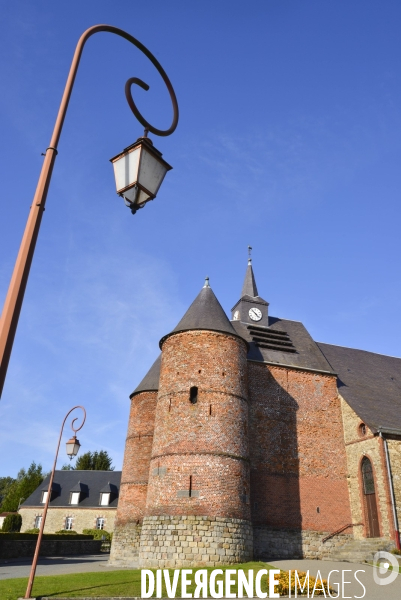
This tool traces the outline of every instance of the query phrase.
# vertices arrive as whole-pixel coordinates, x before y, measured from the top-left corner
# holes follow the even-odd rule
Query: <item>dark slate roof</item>
[[[169,336],[175,333],[192,330],[207,330],[221,332],[233,335],[238,337],[237,333],[230,322],[211,288],[206,283],[185,314],[173,331],[165,336],[160,341],[160,347]]]
[[[146,391],[157,391],[159,387],[160,372],[161,362],[161,353],[140,383],[132,393],[130,396],[131,399],[135,394]]]
[[[87,508],[92,507],[98,507],[100,503],[100,494],[102,489],[109,483],[115,486],[119,491],[121,476],[121,471],[95,471],[85,470],[70,471],[56,470],[54,480],[52,498],[49,506],[54,507],[69,507],[70,495],[71,491],[80,491],[74,488],[79,484],[85,487],[82,500],[77,505],[73,505],[74,508],[79,507]],[[25,501],[20,508],[35,507],[41,507],[45,506],[41,502],[43,488],[47,489],[50,478],[49,474],[44,481]],[[114,498],[108,507],[117,508],[118,498]]]
[[[237,321],[231,322],[237,333],[243,337],[249,344],[249,349],[247,359],[251,360],[289,366],[327,372],[333,372],[332,368],[304,326],[301,322],[286,320],[273,317],[269,317],[269,325],[268,330],[273,330],[283,331],[288,334],[296,352],[292,353],[260,347],[253,342],[247,324]]]
[[[243,286],[241,296],[241,298],[235,305],[231,310],[234,310],[241,300],[246,300],[254,302],[261,304],[269,305],[269,303],[258,295],[258,292],[251,262],[248,262],[248,264]]]
[[[100,493],[105,493],[118,494],[118,490],[117,486],[109,482],[100,490]]]
[[[247,295],[253,297],[258,296],[258,292],[255,279],[251,262],[249,260],[247,268],[244,282],[242,290],[241,297]]]
[[[338,374],[338,386],[339,392],[345,400],[363,421],[375,431],[381,428],[385,430],[401,430],[401,359],[393,357],[370,352],[322,343],[317,344],[333,368]]]

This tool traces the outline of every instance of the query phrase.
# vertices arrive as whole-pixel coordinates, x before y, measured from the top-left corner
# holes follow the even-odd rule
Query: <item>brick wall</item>
[[[334,531],[351,522],[350,506],[347,484],[347,470],[340,402],[338,395],[335,377],[321,374],[249,362],[249,367],[250,435],[252,520],[260,529],[289,529],[297,531]],[[302,546],[302,536],[299,532],[299,540]]]
[[[157,396],[157,391],[137,393],[131,399],[131,406],[124,457],[117,515],[117,525],[123,525],[129,522],[141,522],[145,510],[150,460],[152,449],[154,424]]]
[[[150,460],[152,447],[157,394],[156,390],[135,394],[131,399],[131,406],[125,450],[116,522],[111,549],[110,564],[126,563],[137,560],[142,522],[145,510],[147,495]]]
[[[83,508],[78,509],[75,507],[62,507],[58,508],[50,507],[47,513],[44,533],[52,533],[64,529],[66,518],[73,517],[73,524],[72,529],[81,534],[83,529],[92,528],[96,528],[96,518],[105,518],[104,529],[109,532],[113,532],[116,513],[116,508],[112,508],[100,507],[95,509]],[[21,508],[19,512],[22,517],[22,523],[21,532],[31,529],[35,527],[35,517],[43,514],[43,507],[35,508]]]
[[[222,555],[227,563],[250,559],[252,552],[250,514],[250,488],[248,446],[248,422],[246,345],[240,338],[208,331],[189,331],[170,336],[163,344],[159,387],[146,510],[141,536],[140,559],[142,565],[173,566],[197,563],[205,555],[209,564],[220,562]],[[224,535],[220,535],[229,522],[235,538],[235,551],[228,555]],[[171,536],[171,527],[178,524],[185,525],[188,534]],[[197,388],[196,400],[191,403],[191,390]],[[225,526],[216,524],[218,519],[224,520]],[[203,521],[194,523],[194,518]]]
[[[246,344],[236,337],[207,331],[191,331],[170,336],[163,345],[160,379],[146,513],[148,515],[194,515],[221,516],[242,519],[250,519],[249,499],[248,426],[248,407],[246,395]],[[197,401],[193,405],[190,401],[190,389],[193,385],[198,387]]]

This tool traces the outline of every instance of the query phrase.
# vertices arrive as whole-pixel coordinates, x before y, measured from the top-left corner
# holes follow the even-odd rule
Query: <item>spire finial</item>
[[[206,288],[210,288],[209,281],[209,279],[208,275],[205,279],[205,282],[203,287]]]
[[[251,265],[252,263],[252,256],[251,258],[252,247],[248,245],[248,265]]]

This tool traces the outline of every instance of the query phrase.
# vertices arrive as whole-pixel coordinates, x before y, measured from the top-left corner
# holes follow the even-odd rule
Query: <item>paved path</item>
[[[122,569],[106,566],[109,559],[109,554],[101,554],[99,555],[65,556],[61,557],[40,557],[37,565],[36,575],[56,575],[87,572],[104,572],[110,570],[120,570]],[[12,578],[28,577],[29,575],[32,562],[32,558],[22,558],[20,559],[0,560],[0,580]]]
[[[387,585],[378,585],[373,578],[373,567],[366,564],[358,564],[347,562],[338,562],[315,560],[283,560],[279,561],[269,561],[269,564],[286,571],[305,571],[309,570],[311,576],[316,577],[318,569],[325,580],[331,571],[338,570],[330,575],[330,584],[333,589],[337,590],[337,584],[340,584],[340,593],[339,598],[354,598],[363,597],[364,600],[400,600],[401,596],[401,574],[399,574],[395,581]],[[363,587],[355,578],[355,573],[366,589],[365,596]],[[345,583],[342,590],[342,581],[351,583]],[[317,596],[317,598],[322,598],[325,596]],[[335,590],[333,597],[337,594]],[[379,577],[385,577],[384,574]]]

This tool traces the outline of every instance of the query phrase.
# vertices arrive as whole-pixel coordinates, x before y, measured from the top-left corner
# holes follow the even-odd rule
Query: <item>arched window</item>
[[[380,529],[379,524],[374,481],[374,476],[372,464],[368,457],[365,456],[362,460],[361,466],[365,513],[367,517],[367,537],[372,538],[376,538],[380,537]]]
[[[375,489],[374,482],[372,465],[370,460],[365,456],[362,461],[362,473],[364,493],[366,495],[375,493]]]

